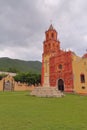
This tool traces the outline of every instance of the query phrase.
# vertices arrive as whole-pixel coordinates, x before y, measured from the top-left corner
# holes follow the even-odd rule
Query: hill
[[[30,72],[41,73],[41,62],[39,61],[26,61],[17,59],[13,59],[6,57],[2,58],[0,58],[0,71],[4,71],[15,72]]]

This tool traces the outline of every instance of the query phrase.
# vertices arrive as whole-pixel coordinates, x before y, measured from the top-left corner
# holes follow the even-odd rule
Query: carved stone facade
[[[60,43],[57,32],[53,27],[51,24],[49,28],[45,33],[45,41],[43,42],[43,46],[42,63],[42,86],[49,87],[57,87],[57,89],[66,92],[72,92],[86,94],[87,92],[87,54],[86,54],[82,57],[77,57],[75,53],[69,50],[70,51],[65,51],[60,48]],[[83,84],[81,81],[81,75],[82,73],[85,79],[85,81]]]

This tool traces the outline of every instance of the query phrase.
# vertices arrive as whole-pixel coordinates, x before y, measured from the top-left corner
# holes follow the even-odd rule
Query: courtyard
[[[43,98],[33,97],[28,94],[30,93],[26,91],[24,92],[0,92],[0,130],[58,130],[56,129],[63,130],[87,130],[87,96],[83,96],[70,94],[66,94],[66,96],[62,98]]]

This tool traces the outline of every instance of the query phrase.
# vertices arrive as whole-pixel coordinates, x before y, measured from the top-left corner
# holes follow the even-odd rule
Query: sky
[[[78,55],[81,56],[85,53],[86,53],[87,47],[87,0],[0,0],[0,57],[7,57],[15,59],[19,59],[26,60],[26,61],[33,60],[33,61],[37,60],[41,61],[42,60],[43,46],[43,42],[45,39],[45,32],[49,27],[51,23],[58,33],[58,40],[59,38],[61,44],[61,48],[65,50],[71,49],[73,51]]]

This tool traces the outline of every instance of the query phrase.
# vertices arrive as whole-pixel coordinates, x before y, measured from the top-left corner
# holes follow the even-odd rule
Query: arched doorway
[[[4,79],[3,84],[3,91],[13,91],[14,90],[14,86],[13,82],[8,80],[9,81],[5,81]]]
[[[14,91],[15,83],[14,78],[10,75],[9,74],[5,77],[3,77],[2,81],[3,85],[2,83],[3,87],[2,85],[3,88],[3,91]]]
[[[61,79],[59,79],[58,82],[58,90],[63,91],[64,91],[64,81]]]

